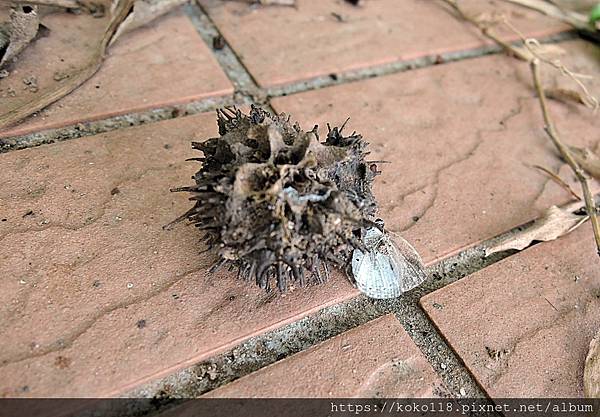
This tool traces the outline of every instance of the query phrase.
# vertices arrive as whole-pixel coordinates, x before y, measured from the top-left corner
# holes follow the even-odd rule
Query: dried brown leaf
[[[587,148],[570,147],[571,152],[574,158],[579,165],[590,175],[594,178],[600,181],[600,158],[594,152]]]
[[[485,253],[488,256],[495,253],[513,249],[521,250],[529,246],[535,241],[550,241],[567,234],[581,225],[588,218],[586,217],[574,214],[570,210],[553,206],[551,206],[540,219],[536,220],[532,226],[513,235],[505,239],[490,247],[486,248]]]
[[[10,21],[3,23],[0,27],[0,68],[7,64],[27,47],[32,40],[34,40],[38,32],[40,25],[37,6],[29,5],[14,5],[10,11]]]
[[[585,363],[583,380],[584,378],[584,395],[588,398],[600,398],[600,330],[590,343],[590,348]]]
[[[119,38],[123,34],[138,28],[147,24],[153,20],[167,13],[171,10],[190,1],[191,0],[135,0],[133,8],[131,12],[118,28],[112,39],[111,44]]]

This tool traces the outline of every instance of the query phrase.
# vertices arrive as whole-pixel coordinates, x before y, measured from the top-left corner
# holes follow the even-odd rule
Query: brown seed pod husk
[[[276,286],[281,291],[286,291],[290,285],[303,286],[312,282],[321,283],[328,279],[330,267],[348,267],[353,249],[361,246],[361,229],[370,223],[378,207],[371,191],[373,179],[378,173],[376,165],[365,160],[367,144],[359,134],[342,135],[343,127],[329,127],[324,142],[319,139],[316,126],[310,131],[304,131],[285,114],[273,115],[253,105],[248,116],[236,108],[226,108],[216,111],[220,136],[201,142],[193,142],[192,147],[202,152],[204,157],[191,159],[202,163],[201,169],[194,175],[195,185],[172,190],[190,192],[194,206],[179,219],[187,219],[204,232],[208,244],[218,250],[218,259],[213,270],[228,263],[238,268],[239,276],[268,290]]]

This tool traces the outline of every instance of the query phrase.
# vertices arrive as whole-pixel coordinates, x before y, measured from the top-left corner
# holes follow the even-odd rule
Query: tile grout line
[[[431,278],[426,285],[413,290],[404,297],[392,300],[373,300],[360,295],[347,301],[331,306],[282,327],[251,338],[224,352],[167,376],[141,386],[122,395],[128,397],[140,397],[153,398],[167,406],[174,398],[193,398],[217,388],[347,331],[387,314],[394,314],[451,394],[456,397],[487,397],[485,393],[457,354],[450,347],[420,306],[419,301],[422,297],[510,256],[509,252],[499,253],[485,258],[484,248],[529,226],[531,222],[520,226],[432,265],[427,268]]]
[[[394,61],[390,63],[367,67],[361,69],[344,71],[323,76],[319,76],[304,80],[278,86],[266,88],[267,99],[291,95],[333,86],[345,84],[404,72],[416,69],[420,69],[488,56],[501,54],[504,49],[495,45],[474,48],[422,56],[414,59]],[[545,44],[558,43],[579,38],[575,31],[566,31],[538,39],[540,43]],[[510,44],[521,45],[521,41],[515,41]]]
[[[157,122],[175,119],[181,117],[215,110],[220,107],[236,104],[230,96],[215,97],[153,109],[142,112],[125,114],[103,119],[84,122],[69,126],[38,131],[31,133],[10,137],[0,138],[0,154],[33,147],[105,133],[126,128],[140,126]]]
[[[234,86],[234,98],[247,104],[252,103],[256,104],[262,101],[259,97],[261,90],[250,72],[243,64],[241,60],[230,45],[225,39],[209,16],[204,10],[196,1],[192,0],[192,2],[185,5],[184,10],[201,39],[203,40],[227,76]],[[218,37],[222,38],[223,44],[222,48],[216,50],[213,46],[213,40]]]
[[[157,122],[214,110],[223,106],[257,104],[272,112],[270,99],[314,90],[422,68],[456,62],[501,53],[502,49],[495,45],[425,56],[410,60],[401,60],[386,64],[317,77],[270,88],[260,88],[226,40],[222,50],[213,50],[212,39],[216,36],[222,36],[218,29],[198,3],[184,5],[184,10],[194,27],[234,86],[234,96],[216,97],[197,100],[189,103],[160,107],[146,111],[130,113],[53,129],[40,130],[31,133],[0,138],[0,153],[27,148],[109,132],[114,130]],[[541,43],[556,43],[578,38],[574,31],[566,31],[539,39]]]

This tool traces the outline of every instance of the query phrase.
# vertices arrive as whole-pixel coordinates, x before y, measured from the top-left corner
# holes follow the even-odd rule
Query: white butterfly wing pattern
[[[368,228],[365,235],[365,245],[369,251],[365,253],[357,248],[354,252],[352,262],[352,270],[358,289],[369,297],[379,299],[385,299],[397,297],[422,283],[427,277],[420,257],[414,248],[406,241],[400,237],[393,239],[388,235],[376,228]]]

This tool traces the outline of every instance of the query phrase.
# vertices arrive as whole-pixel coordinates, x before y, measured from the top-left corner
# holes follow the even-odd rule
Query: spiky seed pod
[[[172,190],[190,192],[195,205],[180,218],[186,218],[206,233],[205,237],[210,247],[217,247],[219,259],[212,270],[226,263],[236,266],[242,278],[254,280],[262,288],[269,289],[274,285],[284,292],[292,282],[302,286],[310,282],[323,282],[328,278],[330,266],[345,267],[349,264],[353,249],[361,246],[361,229],[372,220],[377,208],[371,189],[373,178],[379,173],[375,164],[365,161],[367,143],[356,132],[346,137],[342,133],[343,127],[329,128],[325,142],[320,142],[316,127],[306,133],[285,114],[275,115],[253,106],[248,116],[233,107],[216,111],[220,136],[203,142],[193,142],[192,147],[203,152],[203,158],[191,158],[202,163],[202,167],[193,177],[195,185]]]

